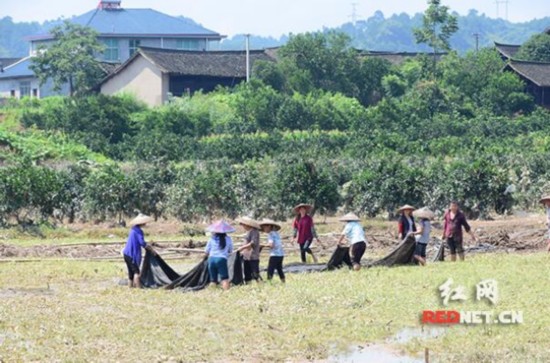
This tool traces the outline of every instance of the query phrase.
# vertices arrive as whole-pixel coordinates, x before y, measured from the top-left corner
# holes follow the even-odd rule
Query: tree
[[[441,5],[441,0],[428,0],[428,8],[424,14],[422,27],[413,29],[413,32],[416,39],[417,43],[426,43],[433,49],[434,61],[434,76],[437,52],[439,50],[449,51],[451,49],[449,41],[450,37],[456,32],[458,31],[457,18],[454,16],[449,14],[449,7]]]
[[[546,62],[550,62],[550,34],[544,33],[533,35],[527,42],[522,45],[516,56],[516,58],[523,60],[531,61]]]
[[[54,90],[59,91],[63,85],[68,84],[70,95],[85,93],[98,83],[103,74],[101,67],[95,56],[103,51],[103,47],[97,39],[97,33],[91,28],[65,21],[64,24],[53,28],[50,32],[54,39],[53,43],[40,47],[37,56],[32,58],[31,70],[38,76],[41,85],[50,79],[53,81]]]
[[[287,78],[287,82],[290,89],[305,94],[317,89],[321,89],[332,92],[340,92],[351,97],[357,97],[359,92],[356,79],[360,67],[360,63],[355,50],[351,48],[351,39],[343,33],[330,32],[326,34],[320,33],[305,33],[291,36],[288,43],[280,49],[278,53],[282,69]]]

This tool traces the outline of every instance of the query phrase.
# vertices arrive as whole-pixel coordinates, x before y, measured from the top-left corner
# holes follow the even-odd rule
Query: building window
[[[11,90],[10,93],[10,97],[15,98],[16,96],[16,92],[15,90]]]
[[[103,42],[105,46],[104,55],[104,60],[109,61],[118,61],[119,59],[119,48],[118,39],[104,39]]]
[[[132,56],[137,50],[140,45],[140,40],[135,39],[131,39],[129,42],[129,46],[130,56]]]
[[[199,40],[193,39],[177,39],[176,42],[176,47],[177,49],[186,50],[200,50],[200,44]]]
[[[38,90],[37,88],[33,88],[32,91],[32,96],[35,98],[39,97],[38,96]]]
[[[20,91],[20,98],[26,97],[30,97],[31,93],[31,88],[30,81],[23,81],[19,83]]]

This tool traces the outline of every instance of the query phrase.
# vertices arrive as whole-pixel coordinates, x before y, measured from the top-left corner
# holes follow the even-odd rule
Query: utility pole
[[[358,16],[357,11],[357,3],[353,2],[354,3],[351,3],[352,8],[352,12],[350,16],[352,23],[355,27],[355,25],[357,21]]]
[[[249,43],[250,39],[250,34],[245,34],[246,40],[246,82],[248,83],[250,80],[250,47]]]
[[[495,0],[496,8],[496,14],[498,19],[500,16],[500,6],[502,3],[505,7],[505,20],[508,20],[508,8],[509,0]]]
[[[479,42],[480,34],[478,33],[474,33],[473,35],[475,39],[475,43],[476,45],[475,50],[476,48],[476,53],[478,53],[479,49]]]

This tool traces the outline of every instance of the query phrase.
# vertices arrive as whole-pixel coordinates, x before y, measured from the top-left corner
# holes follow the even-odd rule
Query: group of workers
[[[205,249],[205,255],[208,259],[208,268],[211,284],[220,284],[224,290],[229,289],[230,285],[227,260],[234,251],[242,255],[245,283],[262,280],[260,273],[260,252],[262,247],[270,248],[270,254],[267,271],[267,277],[270,281],[276,271],[283,284],[286,278],[283,269],[284,252],[280,232],[281,224],[268,218],[257,221],[248,217],[243,217],[236,220],[245,230],[244,242],[238,249],[234,250],[233,241],[229,235],[237,230],[225,220],[216,221],[207,228],[210,236]],[[426,248],[429,242],[432,228],[431,221],[436,215],[426,207],[419,209],[407,204],[399,208],[398,231],[399,239],[414,238],[416,245],[413,258],[421,265],[426,265]],[[141,214],[130,222],[131,228],[127,242],[122,252],[128,269],[128,283],[130,287],[140,287],[141,247],[156,255],[155,250],[145,242],[142,227],[152,221],[151,217]],[[476,237],[466,219],[457,202],[452,201],[444,214],[442,240],[446,242],[450,252],[451,261],[464,260],[463,229],[476,241]],[[314,208],[309,204],[299,204],[294,209],[296,216],[293,222],[293,243],[299,244],[301,261],[305,264],[307,254],[311,255],[314,262],[319,262],[310,247],[314,239],[320,243],[310,212]],[[361,269],[361,261],[367,246],[364,229],[358,216],[353,213],[349,213],[338,219],[345,224],[337,245],[348,244],[353,268],[356,272]],[[540,201],[546,207],[549,232],[548,248],[550,252],[550,195],[543,197]],[[260,232],[266,233],[267,243],[260,243]]]

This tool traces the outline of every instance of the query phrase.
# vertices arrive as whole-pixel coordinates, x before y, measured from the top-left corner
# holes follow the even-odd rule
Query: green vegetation
[[[548,292],[546,286],[547,256],[543,254],[525,255],[491,254],[472,257],[462,264],[432,264],[423,269],[414,267],[374,268],[355,273],[346,270],[324,273],[289,275],[285,287],[278,283],[238,287],[225,294],[214,288],[197,293],[185,293],[154,290],[132,291],[115,283],[125,273],[122,263],[76,262],[0,263],[0,286],[11,287],[0,291],[4,306],[0,311],[1,344],[0,355],[2,359],[21,361],[38,360],[85,360],[93,356],[102,361],[125,360],[138,356],[145,361],[192,361],[247,360],[270,361],[323,359],[344,352],[353,346],[381,342],[405,328],[418,328],[421,310],[442,308],[436,289],[451,276],[456,284],[465,286],[469,301],[450,303],[449,308],[459,310],[523,311],[524,324],[510,326],[460,326],[444,327],[444,334],[438,338],[423,340],[416,338],[403,345],[392,343],[406,354],[421,356],[426,346],[430,349],[431,358],[439,361],[506,362],[542,362],[547,360],[549,335]],[[485,278],[495,278],[499,285],[499,301],[495,306],[474,299],[474,286]],[[193,262],[175,267],[184,272]],[[243,342],[254,341],[254,348],[246,348]],[[516,273],[519,266],[523,274]]]
[[[69,87],[69,95],[82,94],[90,91],[99,81],[104,73],[96,59],[96,55],[103,52],[104,48],[97,38],[98,33],[90,28],[79,25],[66,20],[63,24],[55,27],[48,31],[53,36],[53,43],[39,47],[37,56],[32,58],[30,68],[39,79],[42,85],[48,81],[53,81],[53,90],[58,91],[67,83]]]
[[[340,207],[367,215],[392,214],[403,201],[442,210],[451,198],[459,199],[471,217],[510,212],[513,207],[531,209],[548,186],[550,139],[550,112],[536,108],[517,75],[502,72],[502,62],[494,50],[486,49],[462,56],[452,53],[438,62],[434,79],[432,59],[422,56],[395,67],[384,61],[359,58],[349,47],[349,39],[342,35],[303,34],[292,37],[288,46],[281,50],[279,64],[259,65],[261,73],[249,84],[173,100],[169,105],[150,109],[128,96],[113,97],[97,96],[20,101],[5,106],[2,137],[8,149],[0,178],[0,218],[6,225],[13,221],[28,223],[54,218],[62,221],[122,219],[139,211],[160,217],[175,217],[188,222],[209,216],[249,214],[287,218],[290,206],[301,201],[314,202],[317,211],[331,215]],[[60,144],[49,151],[45,139]],[[37,183],[36,177],[48,176],[47,182]],[[94,162],[74,161],[91,158]]]
[[[530,39],[523,44],[520,49],[516,56],[516,58],[524,60],[542,62],[550,62],[550,34],[544,33],[533,35]]]

